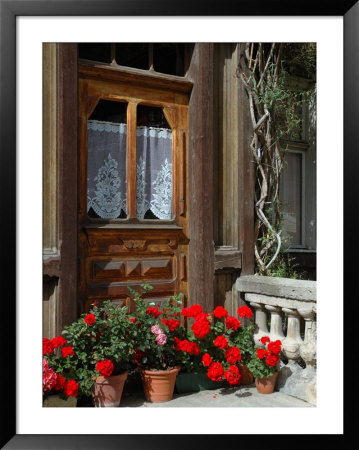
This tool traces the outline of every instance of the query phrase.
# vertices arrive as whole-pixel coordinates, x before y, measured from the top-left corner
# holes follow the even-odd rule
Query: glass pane
[[[88,121],[88,152],[87,179],[88,213],[89,217],[112,219],[115,218],[127,218],[126,191],[126,152],[127,134],[126,117],[127,103],[113,102],[101,100]]]
[[[116,44],[116,60],[117,64],[124,66],[130,67],[147,70],[149,69],[148,48],[148,43],[124,43],[122,44]]]
[[[282,202],[282,209],[283,217],[282,221],[284,237],[288,239],[291,246],[302,245],[302,204],[302,160],[303,154],[301,153],[288,152],[285,156],[285,166],[282,173],[281,188],[281,193],[280,197]]]
[[[153,60],[154,70],[157,72],[173,75],[184,76],[184,44],[156,43],[158,44],[153,44]]]
[[[86,59],[94,61],[109,63],[111,62],[111,43],[80,43],[78,45],[79,59]]]
[[[137,167],[136,171],[137,177],[137,217],[140,219],[157,219],[168,220],[172,218],[172,131],[166,120],[161,108],[151,107],[140,105],[137,110]]]

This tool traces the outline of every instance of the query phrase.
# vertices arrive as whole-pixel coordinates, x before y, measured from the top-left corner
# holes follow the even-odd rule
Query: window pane
[[[303,154],[299,153],[287,152],[285,158],[285,166],[282,173],[281,190],[281,195],[283,219],[282,225],[283,227],[283,236],[287,238],[291,246],[298,246],[302,245],[302,160]]]
[[[173,75],[184,76],[184,44],[177,44],[159,43],[157,44],[153,44],[153,60],[154,70],[157,72]]]
[[[172,131],[166,120],[161,108],[157,108],[139,105],[137,112],[137,156],[136,160],[137,164],[136,172],[137,176],[137,217],[140,219],[157,219],[168,220],[172,218]]]
[[[79,57],[81,59],[86,59],[94,61],[109,63],[111,62],[111,43],[81,43],[78,45]]]
[[[116,60],[117,64],[124,66],[130,67],[147,70],[149,69],[148,48],[148,43],[127,43],[125,44],[116,44]]]
[[[127,136],[126,115],[127,103],[113,102],[101,100],[88,121],[88,167],[87,177],[88,213],[89,217],[104,218],[110,219],[127,217],[126,193],[126,150]]]

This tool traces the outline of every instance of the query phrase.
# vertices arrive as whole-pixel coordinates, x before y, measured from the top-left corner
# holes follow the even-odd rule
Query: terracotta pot
[[[69,397],[65,398],[59,394],[52,394],[45,398],[43,402],[43,407],[76,407],[77,405],[77,397]]]
[[[254,377],[252,373],[248,368],[246,365],[244,365],[240,364],[238,367],[242,377],[241,380],[241,385],[249,385],[253,383],[254,381]]]
[[[100,376],[96,378],[94,386],[92,388],[92,394],[93,402],[95,407],[119,407],[124,385],[127,378],[128,372],[123,373],[123,374],[106,377],[104,376]]]
[[[147,401],[152,402],[165,402],[171,400],[173,396],[174,388],[177,375],[180,369],[178,366],[170,370],[141,370],[141,375],[145,396]]]
[[[278,371],[276,371],[272,376],[260,378],[256,377],[255,379],[256,387],[258,392],[264,394],[269,394],[273,393],[275,387],[276,381],[278,375]]]

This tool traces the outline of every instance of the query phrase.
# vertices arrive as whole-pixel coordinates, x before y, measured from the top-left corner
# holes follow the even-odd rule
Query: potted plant
[[[59,350],[63,348],[65,353],[67,352],[66,340],[62,336],[58,336],[52,339],[43,338],[43,407],[76,407],[77,403],[77,398],[79,386],[78,382],[72,378],[70,373],[62,369],[61,362],[63,356],[59,356]]]
[[[248,364],[248,367],[255,377],[255,380],[257,391],[263,394],[271,394],[274,390],[278,372],[278,365],[280,361],[279,355],[280,355],[282,342],[278,340],[272,342],[268,336],[263,336],[260,340],[262,344],[266,346],[266,348],[258,348],[256,347]]]
[[[115,407],[119,406],[122,393],[129,369],[133,366],[132,357],[134,346],[133,335],[134,325],[127,313],[127,306],[121,307],[109,300],[100,303],[95,302],[88,313],[83,315],[75,322],[64,328],[63,335],[73,348],[73,356],[63,367],[76,374],[81,394],[87,396],[91,395],[95,407]]]
[[[174,296],[169,300],[160,305],[144,300],[141,295],[147,294],[153,287],[143,282],[141,285],[142,294],[130,288],[129,289],[134,298],[136,306],[134,317],[136,348],[134,354],[134,360],[137,365],[141,375],[146,400],[152,402],[164,402],[172,399],[176,377],[180,369],[178,354],[175,348],[175,338],[179,335],[183,334],[183,327],[180,326],[181,294]]]

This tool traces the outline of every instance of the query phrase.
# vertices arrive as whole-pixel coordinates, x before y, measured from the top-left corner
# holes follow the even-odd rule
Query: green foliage
[[[99,360],[110,359],[114,365],[113,375],[121,373],[134,367],[132,359],[134,348],[134,324],[129,319],[126,307],[121,307],[108,300],[99,305],[93,304],[88,314],[84,314],[76,321],[64,328],[62,335],[67,341],[66,346],[71,346],[74,354],[63,358],[59,349],[52,354],[45,356],[54,372],[60,373],[67,379],[75,379],[79,384],[79,397],[91,395],[91,388],[99,373],[96,369],[96,365]],[[94,324],[86,323],[85,318],[89,314],[94,314]]]
[[[274,374],[274,372],[278,369],[275,367],[271,367],[266,364],[264,359],[259,359],[256,354],[257,353],[253,353],[252,359],[248,362],[247,366],[249,370],[253,373],[253,376],[259,378],[268,377]]]
[[[232,341],[235,346],[239,347],[241,352],[242,358],[242,363],[246,365],[249,361],[254,351],[254,342],[253,337],[255,329],[255,325],[253,323],[246,326],[241,326],[238,330],[237,335],[232,331],[233,334]]]

